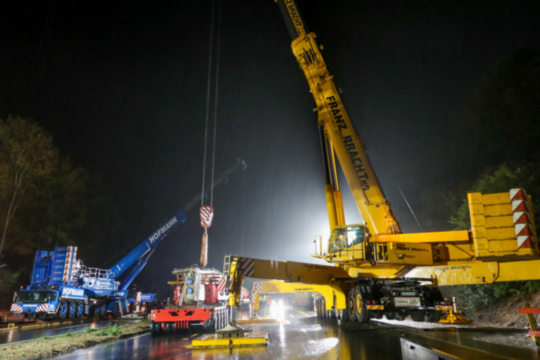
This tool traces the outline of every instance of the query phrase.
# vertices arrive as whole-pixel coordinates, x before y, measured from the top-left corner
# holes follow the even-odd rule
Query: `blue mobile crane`
[[[155,231],[124,257],[108,269],[93,268],[85,266],[82,261],[77,259],[77,246],[56,246],[54,251],[38,250],[36,253],[30,285],[16,294],[10,311],[14,314],[23,314],[28,318],[36,317],[42,320],[54,319],[57,315],[61,318],[79,318],[83,316],[95,316],[120,315],[128,311],[128,304],[135,299],[128,299],[128,288],[136,277],[143,269],[163,238],[175,230],[179,224],[186,220],[186,212],[201,202],[201,195],[196,195],[179,211],[158,227]],[[214,187],[228,182],[228,176],[237,170],[247,168],[244,159],[239,159],[225,173],[217,175],[213,183]]]

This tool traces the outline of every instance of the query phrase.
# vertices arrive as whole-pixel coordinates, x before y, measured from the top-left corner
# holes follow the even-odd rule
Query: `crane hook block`
[[[211,225],[214,213],[214,210],[212,206],[208,205],[204,205],[200,207],[200,214],[201,226],[205,228],[209,228]]]

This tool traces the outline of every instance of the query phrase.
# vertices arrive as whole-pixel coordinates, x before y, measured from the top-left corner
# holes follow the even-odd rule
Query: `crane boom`
[[[327,185],[326,189],[331,231],[338,226],[345,226],[344,219],[340,219],[340,214],[343,214],[341,198],[337,187],[337,177],[335,172],[334,151],[337,156],[364,222],[366,226],[374,235],[395,234],[401,233],[401,229],[395,215],[375,173],[367,154],[366,148],[355,128],[340,96],[340,91],[336,85],[334,78],[329,71],[320,50],[323,48],[317,44],[315,34],[308,31],[302,16],[294,0],[277,0],[278,4],[284,18],[290,34],[293,39],[292,50],[305,75],[317,105],[318,123],[321,133],[325,171],[331,175],[327,177]],[[335,182],[332,185],[328,180]]]

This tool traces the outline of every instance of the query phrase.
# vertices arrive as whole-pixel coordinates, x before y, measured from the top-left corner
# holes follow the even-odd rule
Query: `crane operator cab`
[[[328,243],[328,255],[333,261],[354,260],[364,260],[366,247],[365,244],[365,240],[367,232],[365,226],[361,224],[354,224],[335,228],[330,237]]]

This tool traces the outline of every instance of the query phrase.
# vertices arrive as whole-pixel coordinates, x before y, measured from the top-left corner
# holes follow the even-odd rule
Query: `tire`
[[[112,310],[112,315],[113,317],[117,317],[120,313],[120,309],[118,303],[115,303]]]
[[[336,313],[336,319],[338,320],[342,320],[342,310],[337,309],[335,313]]]
[[[175,324],[173,323],[167,323],[166,326],[166,332],[169,334],[174,334],[175,332]]]
[[[442,311],[431,310],[427,312],[425,316],[425,321],[428,322],[432,323],[436,323],[441,319],[442,315]]]
[[[204,333],[208,333],[208,334],[216,332],[215,331],[215,323],[213,319],[208,319],[210,320],[204,321]]]
[[[371,318],[380,319],[382,319],[384,314],[383,313],[382,311],[371,311]]]
[[[399,310],[395,313],[396,317],[396,320],[400,321],[404,321],[408,315],[406,310],[402,309],[403,310]]]
[[[359,286],[356,286],[354,291],[355,297],[355,307],[354,305],[356,319],[360,323],[368,323],[370,319],[370,312],[366,308],[364,299],[362,297],[361,290]]]
[[[93,311],[94,311],[94,315],[96,318],[100,318],[101,317],[100,310],[100,306],[96,305],[95,304]]]
[[[107,306],[108,305],[104,304],[100,306],[99,311],[101,317],[106,317],[107,315]]]
[[[75,301],[70,301],[68,304],[68,317],[70,318],[74,318],[76,317],[77,307],[77,302]]]
[[[157,323],[153,322],[152,322],[150,326],[151,335],[154,336],[158,335],[157,334],[157,326],[156,328]]]
[[[424,322],[425,320],[425,311],[417,310],[413,311],[411,311],[409,315],[414,322]]]
[[[76,306],[76,312],[75,317],[77,318],[81,318],[84,314],[84,303],[82,302],[78,302]]]
[[[58,314],[61,319],[65,319],[67,317],[68,311],[68,302],[64,300],[63,299],[60,303],[58,310]]]
[[[385,315],[388,321],[389,320],[395,320],[396,318],[396,313],[394,312],[388,312],[386,313],[385,314]]]
[[[42,321],[47,320],[48,316],[49,315],[45,312],[39,312],[41,313],[37,313],[37,318]]]
[[[347,310],[348,309],[343,309],[342,311],[341,309],[341,314],[342,320],[343,322],[351,320],[349,318],[349,314]]]
[[[354,288],[351,288],[348,293],[347,296],[347,314],[348,318],[351,322],[356,320],[355,311],[354,306],[355,308],[355,292]]]

